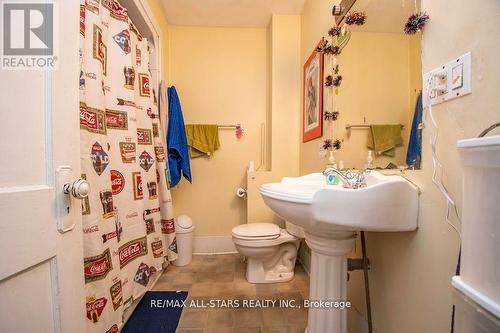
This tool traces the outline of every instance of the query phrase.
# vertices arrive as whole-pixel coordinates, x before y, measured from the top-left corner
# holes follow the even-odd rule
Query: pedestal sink
[[[346,301],[347,277],[347,254],[353,249],[356,235],[358,230],[387,232],[408,231],[417,229],[418,203],[418,188],[401,176],[388,176],[376,171],[371,171],[366,174],[366,187],[355,189],[349,189],[333,185],[326,185],[325,177],[320,172],[299,177],[285,178],[279,183],[264,184],[260,188],[260,192],[265,202],[278,216],[305,229],[306,241],[312,251],[310,285],[310,300],[339,301]],[[341,309],[309,308],[307,333],[347,333],[347,312]]]

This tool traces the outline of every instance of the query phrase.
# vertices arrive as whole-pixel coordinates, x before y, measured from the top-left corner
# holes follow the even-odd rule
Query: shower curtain
[[[160,271],[165,260],[175,260],[177,251],[171,198],[166,179],[165,137],[160,124],[158,108],[149,70],[149,56],[148,41],[141,37],[130,20],[126,9],[116,0],[81,0],[80,13],[81,46],[80,51],[80,105],[81,159],[82,177],[90,183],[91,193],[82,203],[84,242],[84,275],[86,295],[86,316],[88,332],[116,332],[122,325],[124,310],[147,290],[152,280],[152,275]]]

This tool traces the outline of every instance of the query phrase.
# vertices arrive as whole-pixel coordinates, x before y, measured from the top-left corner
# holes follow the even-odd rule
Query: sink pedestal
[[[306,230],[306,242],[311,249],[310,295],[309,299],[313,301],[347,301],[347,255],[353,248],[355,243],[356,233],[349,231],[341,231],[317,234]],[[347,333],[347,308],[343,309],[333,308],[318,308],[310,307],[308,311],[308,324],[307,333]]]

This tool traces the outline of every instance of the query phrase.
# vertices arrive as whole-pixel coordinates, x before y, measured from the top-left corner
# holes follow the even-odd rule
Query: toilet
[[[232,238],[238,252],[247,258],[246,279],[251,283],[273,283],[290,281],[294,275],[294,270],[297,253],[300,243],[300,239],[292,235],[285,229],[281,229],[278,225],[271,223],[251,223],[237,226],[232,229]]]

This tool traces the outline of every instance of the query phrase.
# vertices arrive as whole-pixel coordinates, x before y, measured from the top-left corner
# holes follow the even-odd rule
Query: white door
[[[62,185],[77,180],[80,176],[78,95],[79,61],[79,32],[78,28],[79,0],[53,0],[58,4],[53,17],[60,28],[54,40],[60,47],[57,53],[58,70],[8,71],[0,68],[0,332],[85,332],[85,308],[83,270],[83,254],[80,200],[61,193]],[[37,12],[21,7],[14,10],[5,7],[5,0],[0,0],[0,26],[1,56],[5,58],[6,15],[10,15],[10,29],[41,28],[35,34],[45,41],[49,32],[42,23],[46,17]],[[21,47],[46,47],[29,30],[23,37],[12,37],[10,46]],[[38,1],[16,1],[21,4],[34,3]]]

